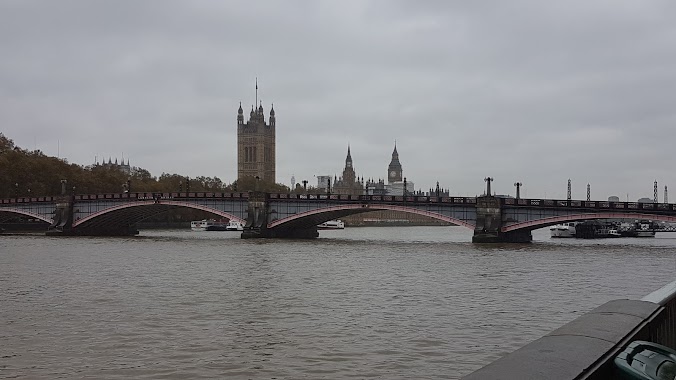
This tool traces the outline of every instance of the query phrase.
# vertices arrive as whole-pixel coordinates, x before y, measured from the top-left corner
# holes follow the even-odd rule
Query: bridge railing
[[[174,192],[168,193],[164,192],[133,192],[131,193],[113,193],[91,194],[83,194],[73,195],[74,199],[83,201],[92,200],[122,200],[131,199],[140,200],[161,198],[162,199],[189,198],[249,198],[249,192],[237,192],[233,193],[215,192],[197,192],[183,193]],[[61,196],[46,196],[42,197],[21,197],[0,199],[0,204],[34,203],[41,202],[56,202]]]
[[[602,305],[554,331],[464,377],[463,380],[487,379],[533,379],[546,378],[552,380],[575,380],[579,379],[598,380],[617,378],[618,374],[614,364],[615,357],[630,343],[636,340],[645,340],[676,349],[676,280],[640,300],[615,300]]]
[[[634,212],[645,211],[658,214],[676,212],[676,204],[662,203],[619,202],[574,200],[538,199],[519,199],[504,197],[499,197],[501,206],[532,208],[556,208],[590,210],[609,210]],[[278,193],[265,194],[268,199],[283,200],[330,200],[354,202],[398,202],[469,204],[476,204],[476,197],[430,196],[420,196],[412,195],[404,196],[382,195],[311,194]],[[205,192],[144,192],[122,193],[87,194],[74,195],[75,200],[126,199],[151,199],[160,198],[164,199],[187,198],[249,198],[249,192]],[[53,202],[59,197],[55,196],[45,196],[43,197],[20,197],[0,199],[0,204],[30,203],[41,202]]]
[[[273,193],[268,195],[268,199],[281,200],[304,200],[327,201],[367,202],[371,203],[384,202],[399,202],[426,203],[443,203],[466,204],[476,204],[476,197],[447,197],[425,196],[405,196],[383,195],[358,195],[336,194],[305,194],[283,193],[277,194]]]
[[[218,192],[195,192],[183,193],[174,192],[168,193],[164,192],[135,192],[131,193],[117,193],[89,194],[75,195],[75,200],[87,201],[90,200],[128,200],[126,199],[139,200],[166,199],[206,198],[248,198],[249,194],[245,192],[230,193]]]
[[[501,204],[506,206],[517,207],[560,208],[592,209],[601,210],[615,210],[634,211],[643,210],[653,212],[665,212],[676,211],[676,204],[662,203],[623,202],[599,201],[567,200],[543,199],[528,199],[500,198]]]
[[[57,197],[49,196],[45,197],[23,197],[4,199],[0,199],[0,204],[9,204],[26,203],[49,202],[54,202]]]

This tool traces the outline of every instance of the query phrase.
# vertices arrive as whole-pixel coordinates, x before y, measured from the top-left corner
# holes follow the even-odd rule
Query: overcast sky
[[[255,99],[255,77],[266,116],[273,102],[277,119],[277,182],[289,185],[291,176],[316,184],[315,175],[341,175],[349,143],[358,176],[385,179],[395,140],[406,178],[424,191],[438,182],[456,195],[482,194],[485,176],[492,176],[497,193],[514,194],[514,181],[523,182],[522,195],[533,198],[566,198],[567,179],[573,180],[573,198],[584,199],[589,182],[593,199],[653,197],[653,180],[658,180],[661,202],[665,185],[672,186],[672,203],[676,199],[676,1],[623,0],[508,1],[54,1],[0,0],[0,131],[24,148],[35,149],[87,166],[97,158],[125,158],[158,176],[164,172],[194,176],[217,176],[228,183],[236,179],[236,116],[240,100],[247,115]]]

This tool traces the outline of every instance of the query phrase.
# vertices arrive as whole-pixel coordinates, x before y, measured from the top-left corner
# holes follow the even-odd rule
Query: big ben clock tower
[[[388,167],[388,183],[391,184],[395,182],[401,182],[403,177],[402,174],[402,167],[399,160],[399,156],[396,147],[396,142],[393,153],[391,161]]]

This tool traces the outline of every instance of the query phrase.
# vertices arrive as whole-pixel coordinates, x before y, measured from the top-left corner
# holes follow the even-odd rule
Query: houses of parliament
[[[244,121],[244,112],[240,101],[237,116],[237,178],[240,179],[247,176],[261,179],[269,183],[276,183],[276,118],[273,104],[266,123],[262,102],[258,101],[258,84],[256,79],[256,100],[257,108],[252,105],[248,120]],[[375,180],[357,176],[353,163],[349,145],[341,177],[334,176],[333,182],[329,176],[317,176],[318,180],[317,191],[335,194],[360,195],[364,194],[377,195],[403,195],[415,193],[413,182],[406,181],[395,142],[395,144],[390,163],[387,168],[387,183],[382,179]],[[410,222],[421,217],[407,214],[381,211],[351,216],[352,224],[361,224],[370,217],[374,220],[381,220],[386,219]],[[300,184],[291,183],[291,191],[300,189]],[[448,189],[441,192],[447,193]]]
[[[266,124],[262,102],[258,102],[258,84],[256,79],[256,102],[258,108],[252,105],[248,121],[244,123],[244,115],[241,103],[240,101],[237,118],[237,178],[240,179],[247,176],[258,178],[270,183],[276,183],[276,120],[274,106],[271,106],[268,122]]]

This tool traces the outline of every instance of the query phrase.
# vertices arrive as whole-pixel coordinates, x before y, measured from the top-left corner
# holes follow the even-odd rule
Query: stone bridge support
[[[247,222],[241,235],[241,239],[260,238],[279,238],[310,239],[317,238],[319,234],[316,226],[290,226],[286,228],[279,227],[272,229],[267,228],[270,218],[271,211],[266,192],[254,192],[250,194],[247,213]]]
[[[473,243],[501,243],[505,242],[514,243],[525,243],[533,241],[531,231],[521,230],[506,232],[502,232],[503,222],[500,199],[490,195],[477,197],[476,210],[476,223],[474,233],[472,240]]]
[[[62,195],[57,200],[53,223],[48,228],[46,234],[50,236],[58,236],[73,235],[73,212],[74,196],[70,195]]]
[[[53,222],[46,231],[46,235],[51,236],[71,236],[75,235],[82,236],[130,236],[138,234],[139,232],[135,225],[130,226],[126,225],[100,227],[92,228],[73,227],[75,211],[75,197],[72,195],[62,195],[57,200]]]

